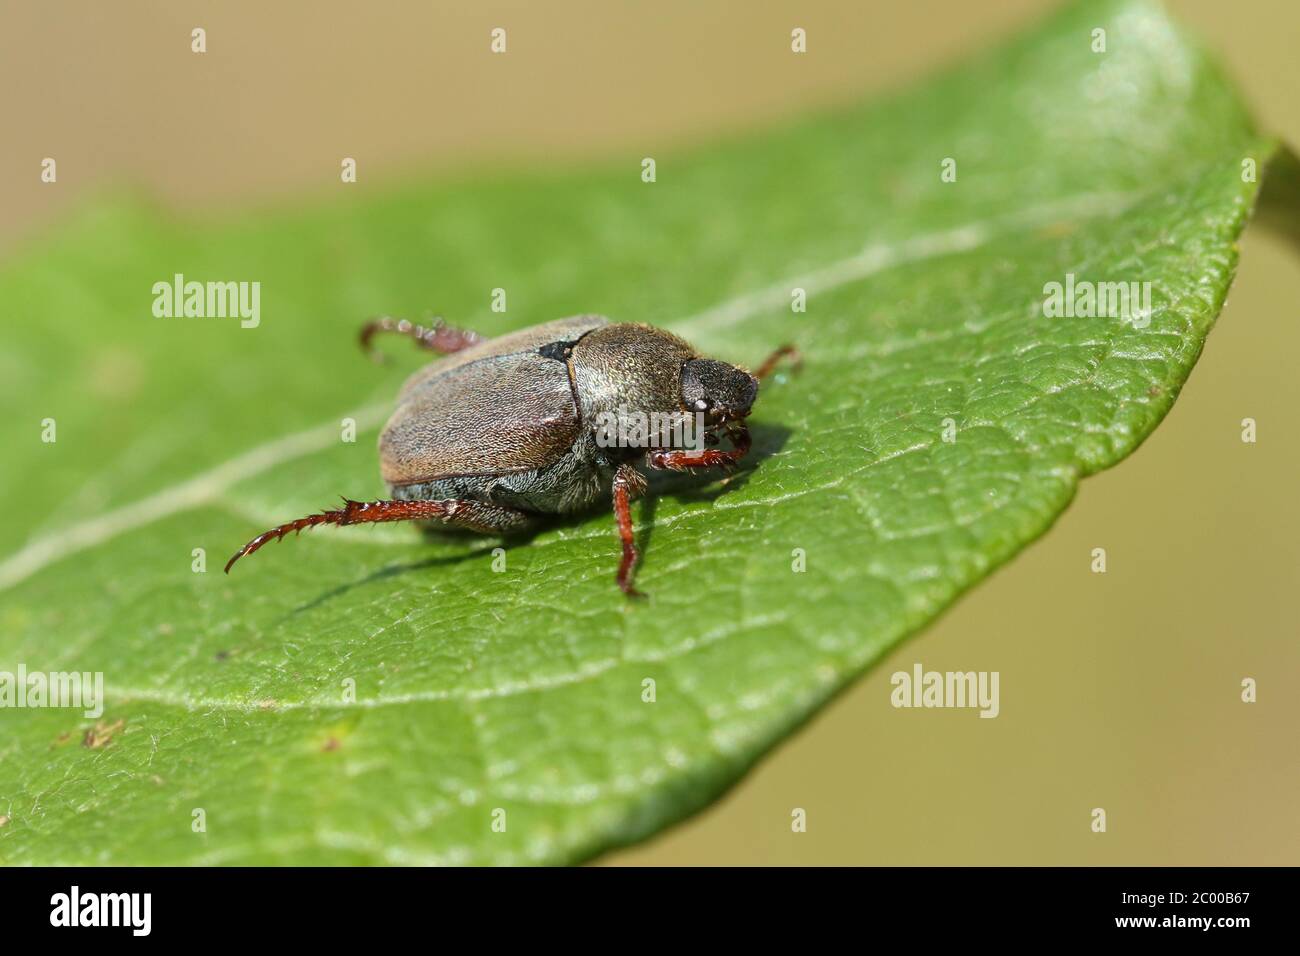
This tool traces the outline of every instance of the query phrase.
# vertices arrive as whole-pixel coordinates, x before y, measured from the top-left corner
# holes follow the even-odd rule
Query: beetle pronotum
[[[407,380],[379,442],[381,473],[393,497],[365,503],[344,498],[344,506],[288,522],[253,538],[231,557],[224,570],[271,540],[323,524],[348,525],[409,520],[428,521],[487,534],[509,535],[531,530],[547,517],[585,509],[605,494],[611,495],[623,552],[616,579],[621,590],[633,595],[632,574],[637,558],[629,503],[647,487],[636,460],[651,469],[694,471],[717,467],[729,469],[751,448],[746,422],[761,381],[784,356],[798,357],[791,345],[776,350],[755,372],[704,357],[679,337],[648,325],[613,323],[598,315],[582,315],[542,324],[490,340],[440,322],[428,327],[384,317],[365,324],[359,339],[367,350],[375,333],[390,332],[410,337],[422,348],[445,355]],[[629,411],[649,415],[668,411],[696,415],[703,425],[703,444],[714,446],[727,437],[732,448],[683,448],[662,443],[660,434],[636,448],[599,441],[593,422]]]

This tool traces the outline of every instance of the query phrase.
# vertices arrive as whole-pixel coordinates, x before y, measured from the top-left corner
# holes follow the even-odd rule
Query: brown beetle
[[[556,320],[489,340],[439,322],[428,328],[385,317],[366,323],[359,338],[364,349],[378,331],[411,336],[421,347],[447,355],[409,377],[379,441],[382,474],[393,499],[362,503],[344,498],[344,507],[301,518],[258,535],[231,557],[224,570],[270,540],[322,524],[346,525],[409,520],[432,521],[481,533],[507,535],[531,530],[547,517],[585,509],[610,490],[623,552],[616,580],[624,593],[635,594],[630,578],[637,559],[629,503],[646,488],[646,480],[633,462],[640,457],[648,468],[687,471],[733,466],[751,447],[746,424],[760,382],[782,357],[797,355],[790,345],[776,350],[755,373],[702,356],[678,336],[645,324],[614,324],[595,314]],[[691,449],[668,440],[682,434],[665,426],[670,421],[689,427],[692,418],[699,426]],[[659,427],[631,431],[640,441],[620,442],[628,417],[659,422]],[[716,444],[728,437],[730,450],[702,447]],[[619,422],[617,436],[607,426]]]

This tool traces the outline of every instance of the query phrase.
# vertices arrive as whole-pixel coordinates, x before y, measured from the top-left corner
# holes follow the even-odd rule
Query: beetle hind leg
[[[480,343],[485,340],[481,335],[470,330],[447,325],[442,319],[437,319],[432,326],[427,327],[413,323],[406,319],[398,319],[388,316],[382,316],[366,322],[359,334],[359,343],[362,349],[377,361],[382,359],[381,354],[372,347],[371,342],[374,336],[382,332],[402,335],[413,339],[420,348],[442,354],[450,354]]]
[[[449,525],[488,534],[507,534],[528,530],[535,521],[534,516],[521,511],[481,501],[454,499],[428,500],[386,500],[359,502],[344,498],[344,508],[323,511],[280,525],[253,538],[231,557],[225,566],[226,574],[240,558],[258,550],[269,541],[283,539],[286,535],[321,525],[349,525],[401,521],[437,520]]]

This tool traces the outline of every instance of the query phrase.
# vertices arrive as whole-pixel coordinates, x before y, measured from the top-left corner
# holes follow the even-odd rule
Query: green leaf
[[[380,195],[360,184],[317,208],[257,212],[206,224],[172,221],[135,201],[100,204],[11,262],[0,276],[6,343],[0,355],[6,513],[0,537],[0,670],[104,672],[108,704],[98,721],[72,709],[0,709],[0,860],[9,863],[570,862],[643,837],[705,805],[845,684],[1045,530],[1069,502],[1081,477],[1119,462],[1155,428],[1185,381],[1224,299],[1257,184],[1242,181],[1243,159],[1265,165],[1271,152],[1216,69],[1154,5],[1118,2],[1074,5],[1012,44],[897,97],[692,154],[657,154],[657,183],[642,183],[640,154],[581,172],[547,170],[411,185]],[[805,368],[765,385],[755,415],[755,466],[728,482],[675,484],[637,510],[645,602],[627,602],[613,585],[618,549],[610,514],[600,510],[508,548],[504,573],[492,571],[494,539],[424,538],[408,527],[327,529],[266,549],[224,577],[220,563],[252,534],[336,500],[383,496],[372,439],[400,382],[419,359],[401,348],[385,369],[364,362],[353,342],[360,319],[384,312],[420,318],[430,309],[491,334],[582,311],[668,326],[719,357],[752,364],[783,340],[800,344]],[[261,322],[152,317],[152,285],[175,275],[261,282]],[[1151,282],[1150,322],[1044,316],[1044,285],[1067,277],[1096,282]],[[489,311],[490,289],[507,289],[509,312]],[[343,418],[357,419],[361,440],[340,441]],[[792,289],[807,290],[807,313],[791,312]],[[1093,28],[1107,29],[1107,53],[1091,51]],[[957,160],[957,181],[941,181],[941,161]],[[56,420],[57,442],[40,441],[45,418]],[[191,571],[195,548],[207,552],[207,573]]]

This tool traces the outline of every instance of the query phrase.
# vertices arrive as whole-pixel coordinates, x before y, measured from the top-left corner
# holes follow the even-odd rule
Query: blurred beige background
[[[1300,558],[1295,411],[1300,405],[1300,251],[1257,228],[1246,235],[1240,276],[1206,352],[1169,419],[1127,463],[1085,482],[1077,500],[1054,530],[851,689],[709,811],[640,847],[607,856],[607,863],[1003,863],[1300,864],[1300,646],[1296,641]],[[513,2],[331,2],[297,5],[238,2],[5,2],[0,11],[0,82],[6,142],[0,158],[0,251],[37,234],[72,206],[108,189],[130,184],[201,220],[232,205],[308,202],[337,188],[340,157],[358,158],[359,187],[383,188],[417,172],[476,163],[561,163],[688,143],[903,85],[962,52],[988,44],[1051,7],[1037,0],[914,2]],[[1265,127],[1300,145],[1300,5],[1288,0],[1174,0],[1169,5],[1219,53]],[[941,671],[996,661],[1002,675],[1002,716],[990,722],[969,712],[897,711],[888,706],[889,674],[918,662]],[[808,30],[809,53],[774,69],[763,44],[784,46],[794,25]],[[498,24],[509,29],[510,56],[492,62],[462,37],[482,38]],[[1096,805],[1108,809],[1109,832],[1092,835],[1087,814]],[[1089,573],[1089,552],[1108,548],[1109,574]],[[1258,679],[1259,703],[1239,703],[1240,680]],[[190,29],[207,29],[208,54],[190,54]],[[40,183],[40,160],[57,158],[59,183]],[[1240,420],[1258,419],[1258,444],[1240,442]],[[791,807],[808,811],[808,833],[790,833]]]

